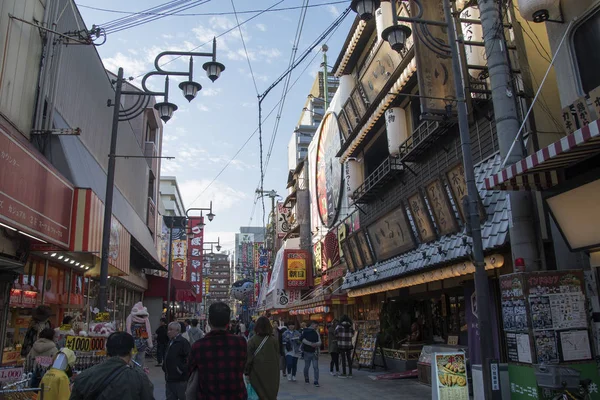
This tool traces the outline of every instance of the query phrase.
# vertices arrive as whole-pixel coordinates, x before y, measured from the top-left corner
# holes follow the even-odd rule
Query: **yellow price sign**
[[[96,316],[95,321],[98,322],[105,322],[110,321],[110,313],[106,312],[99,312]]]
[[[66,336],[66,347],[74,351],[88,352],[91,351],[104,351],[105,347],[105,337],[94,337],[72,336]]]

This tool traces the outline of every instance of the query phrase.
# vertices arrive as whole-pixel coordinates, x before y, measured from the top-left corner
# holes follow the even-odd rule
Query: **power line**
[[[236,21],[237,25],[239,29],[240,37],[242,42],[246,57],[255,89],[257,95],[259,94],[256,80],[251,63],[245,42],[241,26],[240,25],[234,2],[234,0],[230,0],[233,8]]]
[[[116,10],[97,7],[80,4],[77,4],[78,7],[104,12],[120,14],[126,14],[131,16],[136,15],[165,15],[165,14],[158,12],[143,11],[137,12],[133,12],[120,10]],[[167,16],[183,17],[194,16],[220,16],[233,15],[233,12],[209,12],[205,13],[178,13],[174,15],[166,15]],[[246,10],[237,12],[238,15],[256,13],[265,11],[268,12],[275,12],[295,10],[303,8],[303,6],[293,6],[295,7],[290,7],[262,10],[261,9],[255,10]],[[309,5],[308,8],[313,8],[347,3],[347,0],[342,0],[340,1],[335,1]]]
[[[135,15],[156,15],[163,11],[168,10],[168,9],[179,5],[190,0],[173,0],[158,5],[142,11],[133,15],[117,18],[106,22],[101,25],[105,28],[110,28],[114,26],[135,20]],[[86,8],[86,6],[78,5],[78,7],[82,7]]]

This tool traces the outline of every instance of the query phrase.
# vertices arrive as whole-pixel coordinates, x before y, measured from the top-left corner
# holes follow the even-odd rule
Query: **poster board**
[[[356,323],[357,335],[354,347],[354,355],[353,360],[356,360],[358,364],[358,369],[365,368],[375,369],[378,365],[387,370],[387,366],[383,351],[377,339],[380,328],[380,322],[377,320],[368,320],[366,321],[357,321]],[[381,356],[382,354],[383,364],[381,365],[375,364],[375,359],[376,351],[379,347]]]
[[[435,352],[432,362],[432,397],[436,400],[469,400],[468,379],[466,360],[466,356],[464,352],[445,352],[439,353]]]

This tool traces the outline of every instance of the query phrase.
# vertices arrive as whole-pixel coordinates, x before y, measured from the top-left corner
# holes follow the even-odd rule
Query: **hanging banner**
[[[311,284],[311,272],[310,268],[311,256],[310,252],[303,250],[285,250],[284,253],[285,277],[285,287],[289,289],[294,288],[308,288]]]
[[[203,246],[204,232],[202,228],[204,222],[202,217],[189,217],[188,224],[189,228],[188,239],[188,259],[187,280],[192,283],[197,297],[198,302],[202,302],[203,278],[202,280]]]
[[[313,276],[315,277],[319,276],[322,269],[323,249],[323,245],[321,241],[318,242],[313,245]]]
[[[340,263],[340,258],[339,245],[336,233],[333,229],[325,237],[323,241],[322,255],[322,271],[324,272]]]
[[[438,119],[443,116],[447,116],[446,105],[446,99],[457,99],[454,87],[454,78],[452,72],[452,61],[450,55],[443,57],[430,49],[439,48],[441,44],[448,44],[447,28],[438,26],[428,25],[428,35],[410,35],[414,39],[415,55],[418,71],[419,94],[421,101],[421,119]],[[411,17],[417,17],[417,12],[422,11],[421,19],[445,22],[445,17],[442,3],[433,1],[420,2],[421,6],[410,0]]]

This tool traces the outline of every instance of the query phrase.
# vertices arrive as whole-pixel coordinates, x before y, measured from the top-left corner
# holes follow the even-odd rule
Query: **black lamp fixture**
[[[361,19],[361,20],[366,21],[370,20],[375,14],[375,11],[379,8],[380,4],[380,0],[352,0],[350,7],[353,11],[357,13]]]
[[[162,121],[166,123],[167,122],[171,119],[174,113],[178,108],[174,103],[170,103],[170,102],[165,101],[163,102],[155,103],[154,108],[157,110]]]
[[[404,49],[406,41],[412,34],[412,30],[406,25],[401,24],[397,24],[396,18],[394,20],[394,24],[390,26],[383,30],[382,35],[383,40],[387,41],[390,45],[393,50],[399,53]]]

